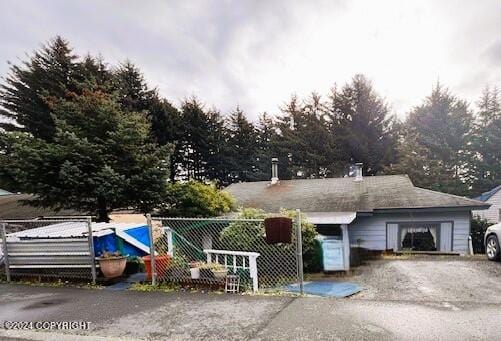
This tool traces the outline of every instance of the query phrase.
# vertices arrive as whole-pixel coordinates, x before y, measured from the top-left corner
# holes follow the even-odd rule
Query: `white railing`
[[[207,255],[207,263],[218,263],[225,266],[225,268],[233,269],[233,272],[236,273],[237,269],[249,270],[250,276],[252,280],[253,286],[253,291],[256,292],[258,291],[258,281],[257,258],[261,254],[254,252],[233,251],[223,250],[205,249],[203,250]]]

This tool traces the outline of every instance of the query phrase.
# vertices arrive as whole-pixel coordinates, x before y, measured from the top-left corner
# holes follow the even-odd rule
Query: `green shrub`
[[[231,210],[234,200],[229,193],[220,190],[213,184],[207,184],[195,181],[169,183],[167,186],[167,197],[160,209],[160,214],[171,217],[214,217],[227,213]]]
[[[485,253],[484,238],[485,232],[487,228],[491,225],[487,220],[479,217],[476,217],[471,220],[471,228],[470,233],[472,240],[473,249],[474,253]]]
[[[259,252],[262,256],[258,258],[259,268],[261,273],[276,277],[277,274],[290,272],[292,267],[291,256],[295,257],[295,232],[292,244],[280,244],[270,245],[265,242],[265,231],[264,224],[250,224],[240,221],[236,221],[227,226],[221,231],[220,238],[221,247],[229,247],[234,250]],[[303,259],[304,269],[308,272],[318,271],[321,267],[320,262],[315,251],[315,237],[317,233],[313,225],[307,221],[306,216],[301,214],[302,225]],[[275,216],[277,215],[267,214],[262,210],[249,208],[239,210],[236,219],[263,219],[270,216]],[[296,217],[296,212],[291,210],[282,210],[279,215],[294,218]]]

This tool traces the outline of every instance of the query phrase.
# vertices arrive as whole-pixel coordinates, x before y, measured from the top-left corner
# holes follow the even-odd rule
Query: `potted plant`
[[[222,265],[218,263],[209,263],[210,269],[215,279],[225,279],[228,273],[228,269],[226,268]]]
[[[189,263],[190,269],[190,274],[192,279],[199,279],[200,277],[200,267],[205,263],[197,261],[193,261]]]
[[[119,251],[111,252],[104,251],[98,259],[101,271],[103,273],[104,277],[109,279],[119,277],[122,275],[125,269],[127,260],[127,256],[121,255]]]
[[[141,272],[144,272],[144,266],[139,257],[135,256],[137,257],[128,257],[126,267],[124,272],[126,275],[130,275]]]
[[[171,261],[169,267],[169,273],[171,278],[175,280],[178,279],[183,279],[188,277],[189,279],[190,275],[188,271],[188,263],[184,257],[176,256],[174,256]]]
[[[212,270],[212,263],[203,263],[199,264],[199,270],[200,278],[207,279],[214,279],[214,276]]]
[[[171,258],[171,256],[167,254],[163,254],[165,255],[155,255],[154,260],[155,258],[155,264],[157,276],[161,278],[165,277],[170,264]],[[147,274],[148,281],[149,279],[150,281],[152,277],[152,273],[151,256],[149,255],[142,257]]]

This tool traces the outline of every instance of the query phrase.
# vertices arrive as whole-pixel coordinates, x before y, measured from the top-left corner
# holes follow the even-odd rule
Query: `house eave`
[[[392,208],[378,208],[373,210],[374,213],[391,213],[414,212],[433,212],[456,211],[462,211],[483,210],[487,209],[491,206],[489,203],[485,205],[458,206],[444,206],[422,207],[414,207]]]

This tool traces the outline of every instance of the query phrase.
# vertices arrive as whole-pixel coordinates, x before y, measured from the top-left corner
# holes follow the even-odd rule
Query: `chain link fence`
[[[150,225],[154,242],[154,263],[153,267],[156,271],[156,277],[158,281],[211,285],[224,285],[228,278],[239,283],[243,289],[268,291],[282,289],[285,285],[297,282],[300,270],[298,256],[298,240],[295,227],[292,231],[291,243],[268,244],[266,240],[264,223],[263,219],[231,219],[153,218]],[[155,275],[151,265],[147,263],[146,267],[150,277]]]
[[[8,281],[13,277],[21,278],[36,277],[42,277],[62,279],[74,279],[96,281],[96,265],[94,253],[92,227],[90,218],[77,217],[72,219],[68,217],[60,218],[51,217],[50,219],[20,220],[0,220],[0,230],[1,254],[5,275]]]

